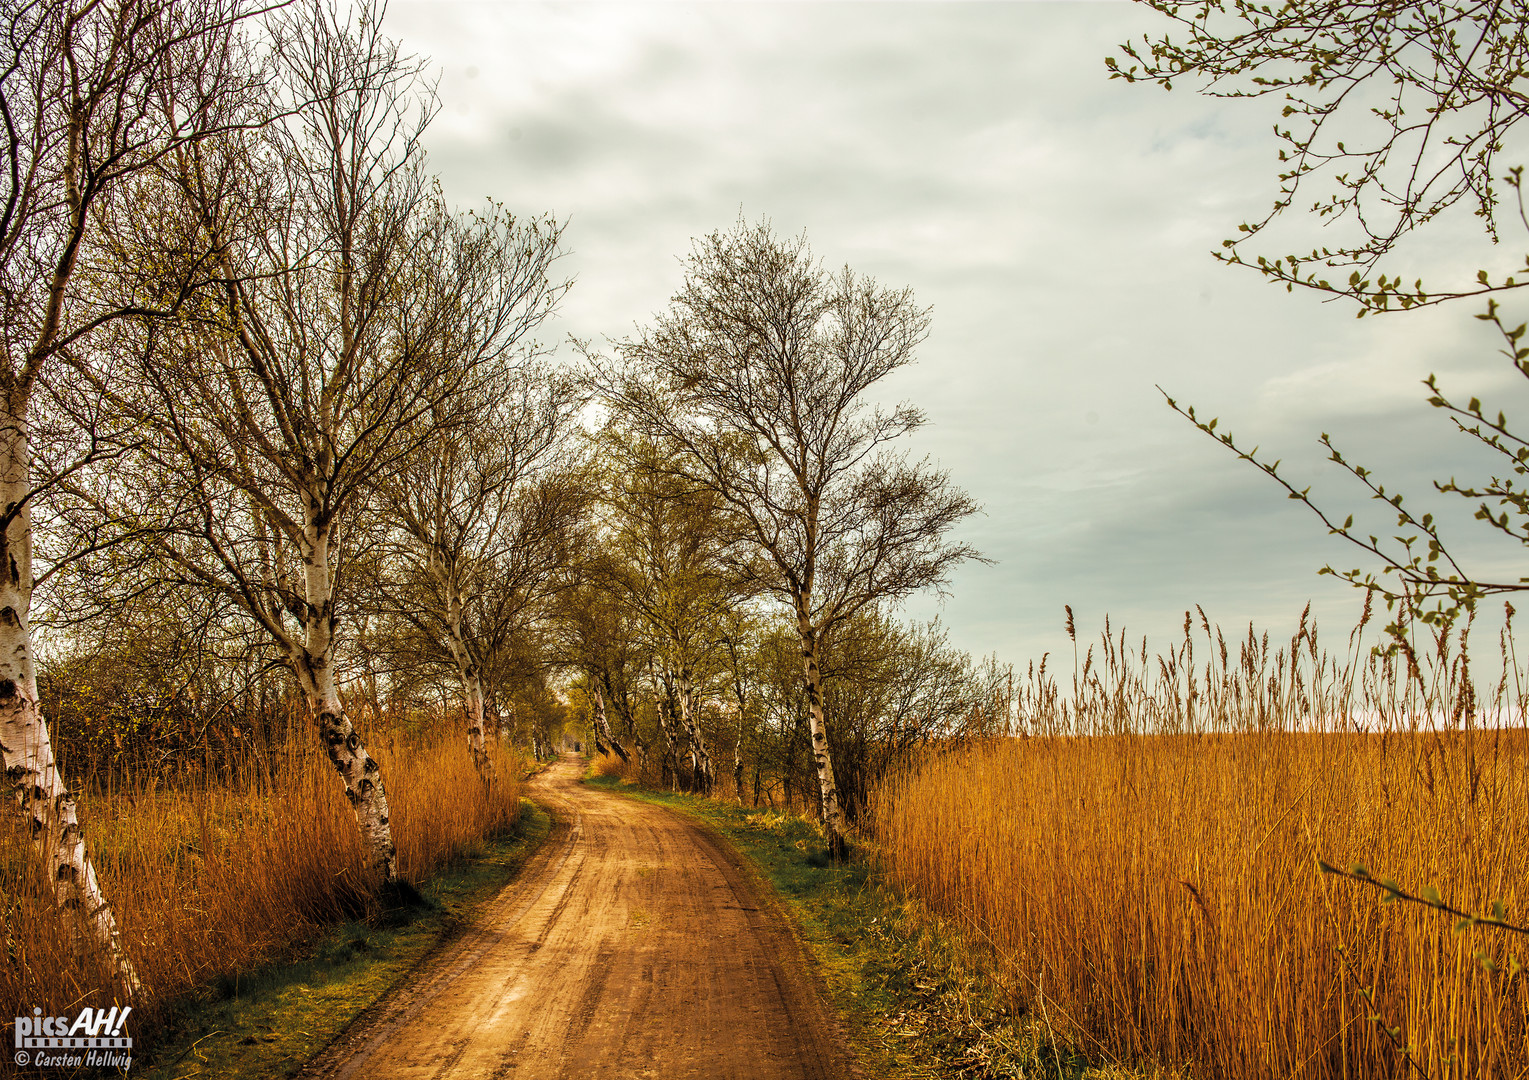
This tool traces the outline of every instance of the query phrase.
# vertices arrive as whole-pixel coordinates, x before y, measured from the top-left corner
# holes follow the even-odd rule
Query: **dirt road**
[[[582,764],[569,757],[535,779],[527,792],[556,818],[552,834],[515,880],[481,912],[475,924],[398,992],[371,1010],[302,1074],[314,1078],[564,1078],[754,1080],[844,1078],[852,1075],[833,1019],[821,1001],[795,938],[772,902],[764,901],[735,856],[693,823],[669,811],[578,784]]]

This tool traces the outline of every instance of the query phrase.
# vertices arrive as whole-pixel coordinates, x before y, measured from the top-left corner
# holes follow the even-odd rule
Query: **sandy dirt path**
[[[397,991],[367,1012],[301,1074],[313,1078],[511,1078],[525,1080],[548,1078],[801,1080],[852,1076],[836,1022],[821,999],[798,942],[774,901],[765,899],[735,854],[690,821],[665,809],[578,784],[583,764],[567,757],[530,782],[528,794],[555,816],[552,833],[514,881],[481,911],[471,926]]]

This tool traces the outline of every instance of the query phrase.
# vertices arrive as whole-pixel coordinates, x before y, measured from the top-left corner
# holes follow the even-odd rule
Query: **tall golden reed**
[[[1510,958],[1529,964],[1529,939],[1479,927],[1456,933],[1453,919],[1413,904],[1382,904],[1383,892],[1318,872],[1317,859],[1344,867],[1357,863],[1414,891],[1431,884],[1455,906],[1485,914],[1499,900],[1520,925],[1529,921],[1529,740],[1514,676],[1508,673],[1484,706],[1474,691],[1465,632],[1438,632],[1429,653],[1369,657],[1354,638],[1338,661],[1319,651],[1307,620],[1287,651],[1251,635],[1231,651],[1201,616],[1211,662],[1193,665],[1193,636],[1155,662],[1109,638],[1077,663],[1071,694],[1035,668],[993,706],[990,727],[1012,733],[932,754],[882,789],[875,820],[887,873],[900,887],[989,941],[1016,1002],[1096,1060],[1159,1064],[1205,1078],[1519,1077],[1529,1075],[1529,990]]]
[[[127,950],[148,988],[138,1010],[145,1020],[180,994],[283,954],[320,925],[366,914],[370,898],[355,819],[332,769],[313,739],[249,756],[238,779],[203,763],[180,763],[175,775],[128,779],[108,792],[82,795],[81,815],[106,894],[113,900]],[[498,780],[485,789],[460,738],[424,740],[373,733],[369,747],[383,769],[402,877],[416,882],[495,831],[511,826],[519,814],[520,761],[493,747]],[[76,953],[19,828],[9,814],[0,833],[0,933],[5,962],[0,968],[0,1003],[72,1010],[113,1001],[108,975],[88,956]]]

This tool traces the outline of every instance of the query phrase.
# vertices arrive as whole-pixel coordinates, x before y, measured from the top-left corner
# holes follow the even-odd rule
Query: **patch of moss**
[[[307,943],[292,961],[267,966],[217,983],[173,1005],[171,1026],[155,1047],[153,1063],[134,1067],[130,1075],[147,1080],[186,1080],[196,1077],[255,1080],[295,1075],[305,1063],[333,1040],[358,1014],[408,975],[416,965],[467,921],[475,907],[491,899],[514,875],[550,832],[550,818],[527,801],[514,831],[484,841],[475,853],[419,886],[416,896],[404,896],[374,920],[336,925]]]

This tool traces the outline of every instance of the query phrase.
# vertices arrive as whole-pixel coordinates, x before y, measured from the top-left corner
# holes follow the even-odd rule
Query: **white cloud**
[[[1154,14],[1130,4],[770,4],[394,3],[387,16],[392,30],[442,68],[443,114],[426,140],[449,193],[466,204],[490,194],[518,210],[571,216],[569,266],[579,278],[563,309],[562,329],[586,337],[623,336],[667,302],[691,237],[766,214],[783,234],[806,230],[818,254],[914,292],[936,315],[920,364],[884,389],[925,405],[935,423],[916,438],[989,508],[970,535],[1003,563],[962,572],[946,616],[960,645],[1023,659],[1059,637],[1061,603],[1097,617],[1115,610],[1140,629],[1169,632],[1197,599],[1232,624],[1298,609],[1314,595],[1336,613],[1354,605],[1346,589],[1312,574],[1335,550],[1310,516],[1167,409],[1153,384],[1199,405],[1348,499],[1320,467],[1319,430],[1346,432],[1411,483],[1470,461],[1419,398],[1415,379],[1434,369],[1471,386],[1503,387],[1468,311],[1367,320],[1215,264],[1208,252],[1275,196],[1270,102],[1223,102],[1107,80],[1102,58],[1122,39],[1154,28]],[[1468,222],[1419,240],[1418,255],[1434,265],[1473,268],[1481,247]]]

